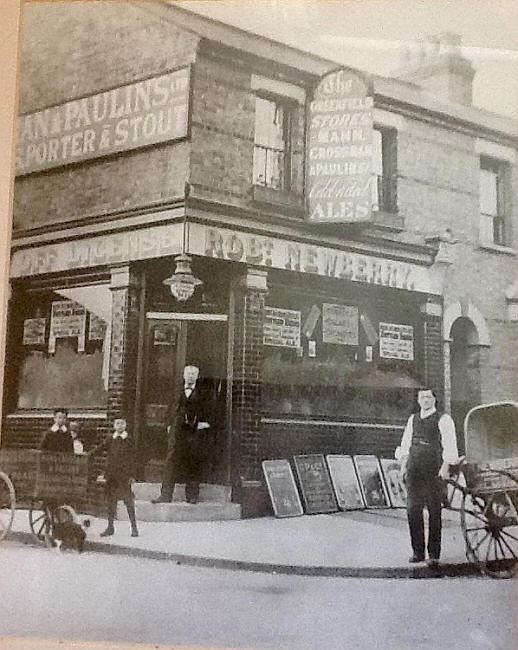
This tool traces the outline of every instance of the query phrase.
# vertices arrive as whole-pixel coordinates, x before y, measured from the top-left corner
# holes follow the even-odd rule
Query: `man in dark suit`
[[[63,408],[56,408],[53,413],[54,421],[52,425],[45,434],[40,445],[40,450],[47,452],[65,452],[74,453],[73,439],[67,425],[67,411]]]
[[[172,404],[167,417],[168,449],[164,471],[160,497],[152,502],[156,503],[171,502],[175,483],[184,480],[186,485],[186,499],[188,503],[198,503],[200,477],[206,446],[206,433],[210,426],[208,419],[208,412],[209,406],[200,388],[198,380],[199,374],[199,368],[188,364],[184,369],[184,385],[177,401]]]

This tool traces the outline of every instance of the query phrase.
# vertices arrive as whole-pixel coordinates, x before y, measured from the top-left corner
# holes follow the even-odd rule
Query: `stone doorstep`
[[[228,502],[200,502],[196,504],[189,504],[181,501],[169,503],[153,504],[149,501],[135,500],[135,506],[137,521],[157,522],[200,521],[240,520],[241,516],[241,508],[240,504]],[[128,515],[124,503],[118,501],[117,510],[117,519],[121,521],[128,521]]]
[[[217,502],[226,503],[230,503],[232,488],[226,485],[204,484],[200,484],[199,502],[209,502],[213,503]],[[138,482],[133,485],[133,490],[136,500],[145,501],[150,501],[159,497],[161,484],[148,482]],[[173,502],[185,502],[185,484],[176,484],[173,495]]]

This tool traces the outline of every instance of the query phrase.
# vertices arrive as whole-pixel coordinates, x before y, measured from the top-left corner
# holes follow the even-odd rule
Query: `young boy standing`
[[[114,419],[113,427],[114,431],[104,442],[95,449],[107,448],[107,454],[105,472],[105,492],[108,508],[108,524],[106,529],[101,533],[101,537],[106,537],[114,534],[114,522],[118,500],[124,500],[131,524],[131,537],[138,537],[134,502],[134,498],[131,488],[135,473],[134,468],[134,444],[127,431],[125,418]]]

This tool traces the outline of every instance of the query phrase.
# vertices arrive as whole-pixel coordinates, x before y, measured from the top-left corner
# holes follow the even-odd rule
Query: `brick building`
[[[165,4],[74,3],[27,7],[23,49],[19,141],[15,189],[3,447],[35,447],[56,403],[68,407],[81,426],[88,448],[120,413],[127,417],[138,441],[140,479],[156,480],[165,452],[164,416],[185,362],[197,363],[214,405],[204,480],[235,487],[235,499],[245,498],[247,486],[261,477],[261,460],[303,453],[369,453],[392,455],[419,384],[432,383],[460,425],[467,408],[481,402],[518,398],[517,165],[518,123],[470,105],[474,71],[451,37],[434,43],[390,79],[342,71],[337,64]],[[360,104],[319,103],[324,115],[330,106],[354,106],[334,119],[362,113],[371,117],[366,128],[313,129],[319,96],[348,78],[366,91]],[[355,175],[368,155],[368,212],[359,207],[351,219],[340,173]],[[186,300],[173,297],[171,286],[180,278],[176,292],[195,290]],[[320,183],[321,204],[314,209],[314,175]],[[356,134],[367,146],[350,145]]]

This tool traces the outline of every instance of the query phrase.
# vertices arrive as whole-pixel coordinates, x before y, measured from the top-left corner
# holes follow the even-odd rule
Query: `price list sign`
[[[311,105],[308,135],[307,188],[309,221],[323,223],[355,223],[369,221],[371,216],[374,178],[373,153],[373,98],[367,81],[357,73],[341,70],[326,76],[317,87]]]

